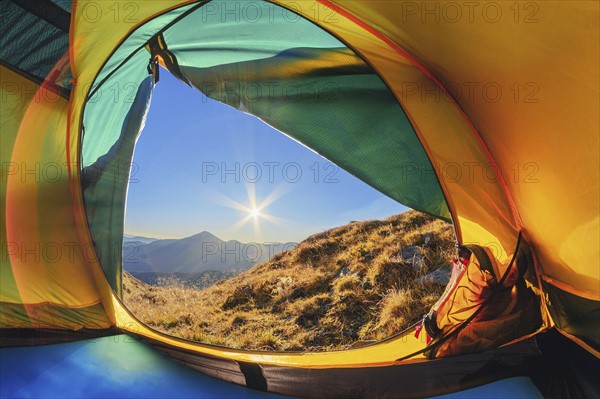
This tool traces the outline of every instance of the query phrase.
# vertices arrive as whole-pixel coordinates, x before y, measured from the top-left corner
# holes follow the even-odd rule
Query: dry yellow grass
[[[388,337],[403,330],[422,317],[442,293],[444,286],[418,282],[417,278],[439,267],[449,267],[454,250],[454,237],[451,225],[416,211],[410,211],[384,220],[353,223],[311,236],[292,249],[235,277],[202,290],[196,290],[179,286],[155,287],[147,285],[126,274],[124,278],[124,302],[137,317],[151,327],[169,334],[202,342],[246,349],[304,351],[339,350]],[[419,246],[425,265],[418,273],[402,262],[401,249],[413,245]],[[433,233],[427,245],[422,241],[425,233]]]

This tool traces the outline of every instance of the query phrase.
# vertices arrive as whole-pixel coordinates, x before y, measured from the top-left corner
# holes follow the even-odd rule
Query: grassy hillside
[[[388,337],[406,328],[423,316],[443,292],[444,287],[422,277],[435,269],[449,267],[454,250],[454,237],[451,225],[416,211],[411,211],[380,221],[356,222],[314,235],[287,251],[234,277],[202,290],[178,286],[154,287],[147,285],[126,274],[124,278],[124,301],[134,314],[151,327],[169,334],[203,342],[248,349],[315,351],[332,350],[358,346]],[[419,254],[413,266],[407,256],[415,250]]]

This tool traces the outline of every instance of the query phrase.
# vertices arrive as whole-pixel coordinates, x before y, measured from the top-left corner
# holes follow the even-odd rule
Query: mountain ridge
[[[139,241],[139,238],[150,239],[149,237],[129,236],[123,245],[123,269],[128,272],[165,274],[170,273],[184,273],[195,274],[211,270],[221,272],[240,271],[245,270],[257,263],[266,261],[274,255],[292,247],[297,244],[292,242],[284,243],[246,243],[236,240],[226,241],[207,231],[202,232],[178,239],[156,239],[146,243]]]

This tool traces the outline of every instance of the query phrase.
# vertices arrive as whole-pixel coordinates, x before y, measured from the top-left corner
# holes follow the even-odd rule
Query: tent
[[[565,363],[560,349],[570,347],[569,364],[576,365],[570,388],[548,388],[548,395],[561,389],[598,396],[598,383],[588,377],[597,371],[600,345],[599,234],[599,4],[595,2],[442,2],[303,0],[299,1],[134,1],[4,0],[0,2],[2,21],[0,38],[2,255],[0,290],[0,328],[3,345],[40,344],[126,331],[183,363],[216,378],[258,389],[298,396],[426,396],[456,391],[496,379],[540,363],[540,343],[550,330],[556,333],[543,350],[558,370]],[[518,267],[521,284],[534,296],[535,310],[509,324],[510,334],[498,333],[495,316],[484,325],[486,341],[437,357],[417,325],[389,339],[364,348],[328,353],[280,353],[237,350],[177,339],[146,327],[121,302],[121,246],[129,165],[162,67],[203,94],[257,117],[334,162],[396,201],[453,222],[458,242],[477,249],[478,270],[484,270],[482,256],[492,261],[488,272],[503,286]],[[473,308],[450,328],[454,337],[471,328],[488,300],[473,303],[468,297],[464,305]]]

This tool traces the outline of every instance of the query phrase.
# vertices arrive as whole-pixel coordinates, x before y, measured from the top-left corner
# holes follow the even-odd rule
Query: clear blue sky
[[[163,238],[176,238],[188,236],[206,230],[225,240],[236,239],[245,242],[300,241],[311,234],[356,220],[381,219],[408,209],[330,163],[322,157],[267,125],[255,117],[204,97],[201,93],[178,81],[162,69],[160,79],[156,87],[145,128],[136,146],[132,175],[127,198],[125,233]],[[253,197],[259,209],[256,217],[250,215]]]

